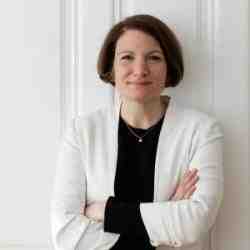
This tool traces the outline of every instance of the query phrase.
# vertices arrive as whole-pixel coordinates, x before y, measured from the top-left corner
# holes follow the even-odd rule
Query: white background
[[[225,193],[223,202],[211,240],[211,248],[219,250],[246,250],[250,248],[249,169],[249,100],[250,96],[248,84],[249,56],[248,32],[249,28],[248,0],[211,0],[207,1],[195,0],[184,1],[178,0],[159,1],[133,0],[124,1],[72,0],[51,1],[47,0],[11,0],[0,2],[0,18],[1,34],[0,45],[1,85],[0,100],[1,116],[0,145],[1,149],[0,164],[1,201],[0,212],[0,249],[17,250],[31,249],[36,250],[52,250],[50,235],[49,214],[50,195],[55,171],[55,163],[58,141],[68,121],[76,114],[89,112],[110,101],[113,95],[111,87],[101,83],[96,74],[96,63],[97,55],[105,34],[113,23],[128,15],[138,13],[147,13],[157,15],[174,30],[183,45],[186,70],[184,79],[178,88],[165,91],[183,103],[214,115],[223,125],[225,137],[225,159],[224,163]]]
[[[1,151],[0,158],[0,249],[8,250],[31,249],[47,249],[50,243],[49,220],[49,205],[51,185],[53,178],[57,146],[56,142],[59,136],[60,122],[59,107],[60,93],[60,57],[59,1],[39,0],[9,0],[0,2],[0,28],[1,32],[0,39],[0,84],[1,88],[0,95],[0,147]]]

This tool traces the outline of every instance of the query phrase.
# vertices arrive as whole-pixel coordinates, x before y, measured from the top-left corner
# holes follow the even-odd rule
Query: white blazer
[[[140,203],[140,212],[152,245],[157,247],[157,250],[167,250],[177,247],[182,250],[209,250],[209,233],[215,221],[223,196],[222,146],[223,135],[220,126],[215,119],[204,113],[190,109],[184,108],[171,99],[164,119],[159,139],[155,165],[154,194],[154,202]],[[96,111],[88,115],[75,118],[67,130],[63,138],[59,152],[57,169],[51,205],[51,222],[53,243],[56,250],[109,250],[119,238],[119,234],[103,232],[103,223],[93,221],[80,214],[80,207],[92,202],[105,200],[110,196],[114,196],[114,182],[116,170],[118,142],[117,143],[119,115],[121,103],[117,103]],[[175,201],[169,200],[174,188],[188,168],[197,168],[199,177],[196,190],[190,199]]]

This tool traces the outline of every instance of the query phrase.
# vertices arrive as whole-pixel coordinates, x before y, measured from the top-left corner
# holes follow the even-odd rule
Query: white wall
[[[169,24],[175,31],[183,44],[186,67],[184,82],[176,89],[166,90],[180,101],[212,114],[220,120],[224,128],[225,138],[225,194],[223,203],[211,241],[212,250],[249,250],[249,224],[250,216],[249,207],[250,203],[249,194],[249,125],[248,116],[250,112],[249,103],[250,94],[248,85],[249,55],[249,42],[248,38],[249,22],[248,0],[234,1],[229,0],[191,1],[171,0],[165,1],[123,0],[63,0],[59,1],[39,0],[11,0],[0,2],[0,28],[1,32],[0,47],[1,82],[0,103],[1,116],[0,145],[2,153],[0,157],[1,208],[0,217],[0,250],[22,250],[26,249],[39,250],[47,250],[52,249],[50,237],[49,214],[49,205],[53,178],[55,171],[55,162],[58,138],[70,118],[79,113],[89,112],[110,101],[113,95],[111,88],[102,85],[97,77],[95,69],[97,54],[105,34],[111,25],[124,16],[135,13],[145,12],[157,15]]]
[[[0,249],[19,250],[29,249],[36,250],[48,249],[50,244],[49,209],[50,192],[54,170],[57,147],[57,140],[59,136],[60,122],[59,105],[60,89],[59,80],[60,76],[59,67],[60,60],[59,55],[59,15],[60,11],[59,1],[39,0],[11,0],[7,1],[0,1],[0,28],[1,32],[0,45],[0,66],[1,70],[0,79],[1,84],[0,101],[1,123],[0,128],[0,146],[1,150],[0,159],[0,181],[1,185],[0,192],[1,201],[0,210]]]

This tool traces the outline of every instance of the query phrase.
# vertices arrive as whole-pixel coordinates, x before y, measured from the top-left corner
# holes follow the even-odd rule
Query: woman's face
[[[115,86],[122,97],[124,99],[136,101],[141,103],[159,99],[161,93],[165,86],[167,71],[167,66],[163,52],[157,40],[156,40],[151,36],[141,31],[135,30],[127,30],[118,40],[116,46],[113,71],[114,75]]]

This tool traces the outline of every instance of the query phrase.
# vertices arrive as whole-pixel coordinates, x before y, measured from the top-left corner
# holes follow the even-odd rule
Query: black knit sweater
[[[115,197],[109,197],[105,210],[104,227],[104,231],[121,234],[115,245],[111,248],[112,250],[135,249],[151,250],[156,249],[149,243],[149,237],[141,217],[139,208],[140,202],[152,202],[154,194],[154,170],[156,153],[158,140],[162,124],[164,117],[163,117],[154,125],[150,128],[148,130],[130,127],[135,133],[141,136],[147,133],[142,142],[139,142],[137,138],[130,132],[124,120],[120,117],[119,123],[118,140],[118,153],[117,166],[114,187]]]

